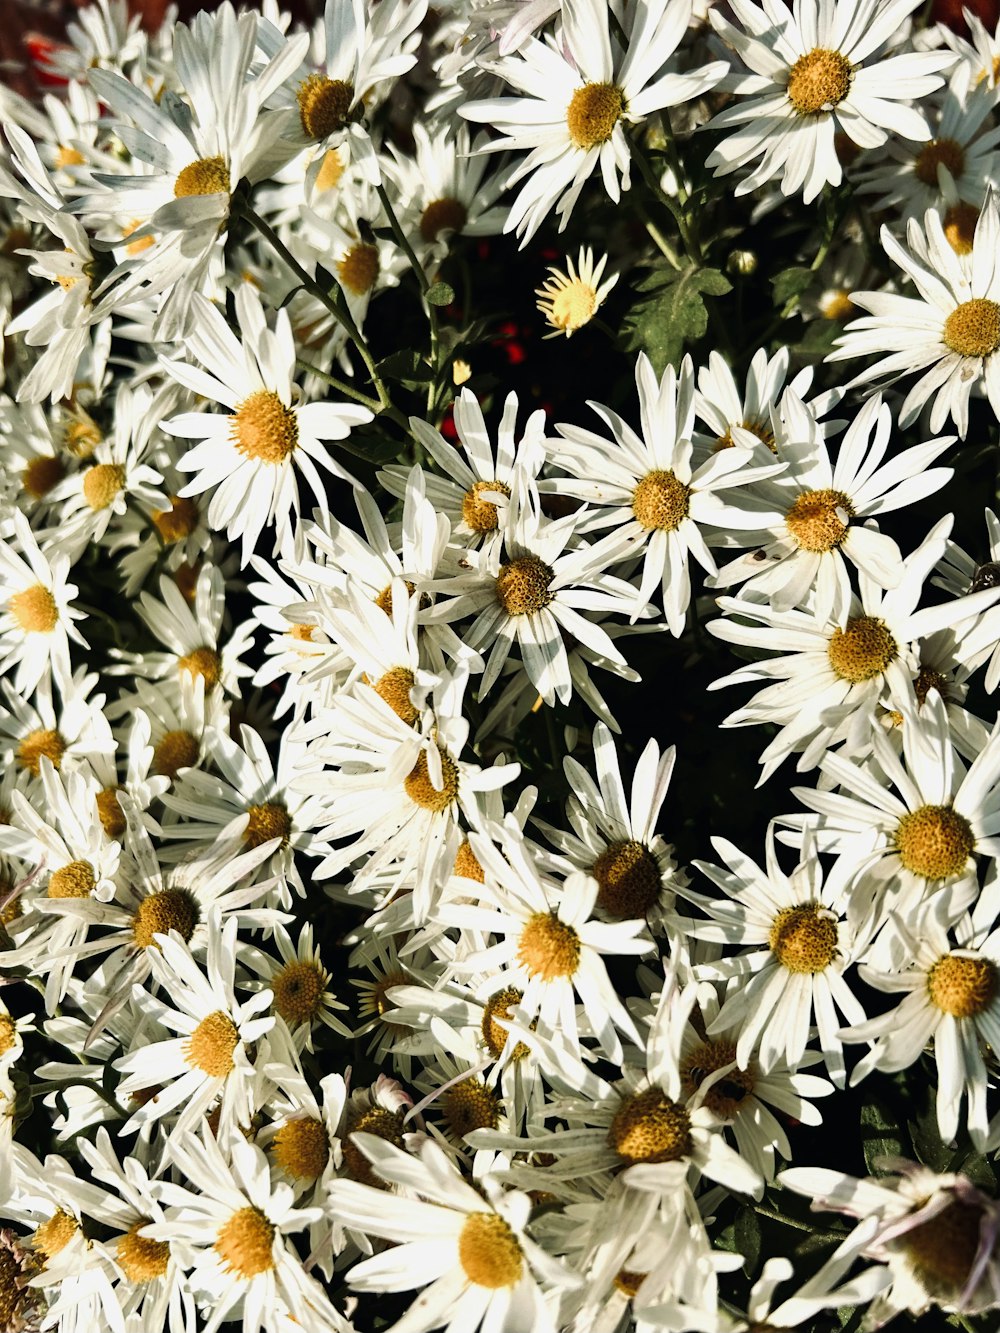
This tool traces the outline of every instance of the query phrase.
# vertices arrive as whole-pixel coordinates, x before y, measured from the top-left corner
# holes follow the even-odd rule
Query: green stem
[[[786,1226],[809,1234],[828,1241],[839,1243],[843,1240],[846,1233],[830,1231],[822,1228],[816,1228],[807,1223],[784,1214],[763,1204],[751,1202],[751,1206],[755,1212],[762,1216]]]
[[[296,363],[299,368],[316,376],[343,395],[353,400],[375,412],[382,410],[378,400],[362,393],[347,383],[328,373],[301,358],[297,358]]]
[[[425,299],[424,303],[428,320],[430,340],[430,362],[433,374],[428,384],[426,409],[428,417],[432,417],[437,395],[439,367],[439,331],[436,307],[425,298],[432,285],[398,219],[384,186],[380,183],[376,188],[395,240],[406,256],[409,265],[417,279],[421,292]]]
[[[166,544],[164,540],[163,535],[151,516],[139,505],[135,504],[133,507],[135,512],[137,513],[146,527],[152,532],[156,539],[161,550],[165,548]]]
[[[703,262],[704,256],[699,240],[690,226],[684,209],[663,190],[655,173],[637,139],[631,138],[629,142],[630,151],[649,190],[671,213],[676,223],[687,254],[699,265]]]
[[[680,271],[682,265],[674,249],[653,221],[647,217],[645,222],[646,230],[657,247],[674,269]]]
[[[74,1086],[80,1086],[85,1087],[100,1097],[115,1113],[118,1118],[122,1117],[124,1113],[120,1105],[105,1092],[100,1083],[95,1080],[84,1078],[71,1079],[46,1082],[31,1085],[30,1089],[32,1096],[63,1091]]]
[[[111,628],[116,647],[120,650],[124,649],[124,642],[122,638],[118,621],[102,609],[76,600],[73,604],[75,608],[82,611],[88,616],[92,616],[107,623]]]

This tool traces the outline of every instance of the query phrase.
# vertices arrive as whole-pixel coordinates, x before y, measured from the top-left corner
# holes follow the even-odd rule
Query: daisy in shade
[[[200,296],[193,298],[198,322],[185,344],[205,369],[166,359],[163,367],[189,389],[229,408],[229,414],[188,412],[162,423],[165,430],[178,437],[204,441],[178,459],[179,470],[198,475],[182,489],[181,496],[213,491],[207,515],[213,528],[225,528],[231,539],[242,537],[242,564],[247,564],[263,527],[272,522],[276,524],[276,549],[292,553],[292,515],[299,517],[298,471],[307,481],[322,515],[327,512],[326,487],[316,464],[353,486],[355,481],[334,460],[322,440],[347,438],[352,427],[373,420],[370,410],[353,404],[295,403],[294,380],[296,352],[287,313],[279,310],[274,331],[267,327],[260,298],[252,284],[245,283],[236,294],[236,311],[242,339],[236,337],[217,308]]]
[[[473,1333],[480,1328],[495,1333],[556,1333],[559,1288],[575,1286],[573,1275],[529,1237],[526,1228],[532,1205],[527,1194],[504,1188],[489,1175],[481,1180],[482,1194],[465,1181],[435,1142],[425,1138],[416,1157],[370,1133],[359,1133],[353,1139],[384,1180],[406,1191],[395,1195],[354,1181],[336,1180],[330,1186],[329,1205],[339,1219],[360,1232],[397,1242],[380,1254],[353,1266],[346,1278],[358,1291],[391,1292],[427,1288],[394,1327],[400,1333],[424,1333],[448,1323],[454,1333]],[[554,1289],[547,1297],[542,1287]]]
[[[98,675],[80,667],[62,690],[53,693],[51,681],[43,676],[30,702],[22,698],[7,681],[0,681],[3,702],[0,706],[0,770],[7,774],[18,772],[36,780],[40,778],[42,758],[46,758],[58,772],[89,770],[89,758],[97,752],[113,756],[117,746],[103,710],[105,695],[91,693],[98,682]],[[29,781],[25,790],[37,795],[37,787]]]
[[[731,24],[715,7],[708,14],[713,27],[748,70],[726,78],[724,88],[747,98],[723,111],[709,123],[714,131],[739,127],[714,149],[706,161],[720,177],[763,159],[735,188],[738,195],[749,193],[778,176],[783,195],[801,194],[808,205],[827,184],[840,185],[843,173],[834,142],[840,132],[861,148],[877,148],[892,134],[921,141],[932,137],[924,115],[908,103],[944,85],[939,72],[955,63],[950,52],[913,52],[887,57],[883,53],[920,0],[803,0],[791,11],[769,0],[761,7],[744,0],[731,0],[731,8],[742,27]]]
[[[313,1050],[313,1038],[325,1027],[344,1036],[352,1036],[353,1032],[336,1015],[349,1007],[337,999],[333,991],[331,974],[323,963],[319,949],[314,943],[312,923],[307,921],[302,924],[295,943],[283,924],[276,923],[269,942],[271,953],[244,942],[241,947],[241,963],[260,978],[259,983],[249,982],[248,989],[269,989],[273,996],[273,1009],[288,1030],[290,1042],[298,1052]]]
[[[528,150],[526,158],[506,177],[508,187],[524,181],[504,226],[505,232],[516,231],[525,245],[554,207],[564,228],[586,182],[599,168],[608,196],[616,203],[630,183],[630,146],[625,127],[641,124],[650,114],[689,101],[716,85],[727,71],[724,62],[712,62],[687,75],[662,71],[687,32],[692,8],[690,1],[647,0],[625,11],[621,20],[626,46],[609,33],[609,10],[603,0],[566,0],[562,7],[562,25],[556,41],[549,43],[530,38],[509,56],[479,62],[521,95],[466,102],[457,109],[466,119],[495,126],[503,135],[480,151]]]
[[[853,596],[847,562],[863,570],[872,581],[888,589],[898,586],[905,570],[897,544],[864,520],[909,506],[940,488],[953,476],[952,468],[930,468],[930,464],[954,441],[953,435],[939,438],[896,453],[886,462],[892,429],[892,413],[877,394],[866,403],[841,439],[833,465],[822,432],[801,400],[789,389],[782,400],[785,416],[779,453],[788,469],[778,477],[752,483],[748,489],[751,511],[759,505],[754,528],[748,516],[745,532],[727,536],[727,544],[754,544],[756,550],[729,563],[710,581],[712,587],[725,588],[741,582],[753,601],[761,594],[777,612],[808,604],[819,618],[843,616]]]
[[[70,640],[86,649],[88,645],[73,622],[86,618],[84,613],[71,607],[79,589],[66,581],[70,570],[70,559],[65,553],[41,551],[28,521],[17,508],[11,513],[14,541],[0,544],[0,672],[11,673],[14,689],[29,696],[44,676],[51,672],[58,684],[65,688],[71,679]]]
[[[564,334],[568,338],[591,321],[618,280],[619,274],[613,273],[605,282],[601,281],[609,257],[604,253],[595,265],[592,248],[581,246],[575,266],[572,256],[567,256],[565,273],[557,266],[548,266],[549,276],[540,288],[536,290],[537,308],[544,317],[551,330],[543,336],[550,339]]]
[[[684,358],[679,376],[669,365],[658,381],[647,355],[641,353],[634,371],[640,406],[641,434],[636,432],[611,409],[595,402],[588,403],[610,430],[611,439],[572,425],[558,424],[561,439],[550,442],[550,458],[571,475],[544,486],[596,506],[586,521],[586,530],[612,527],[620,542],[617,558],[642,558],[642,572],[632,611],[633,620],[647,607],[658,586],[662,593],[666,621],[674,637],[683,633],[691,592],[688,558],[691,554],[710,575],[717,571],[699,525],[710,523],[719,528],[742,527],[754,518],[721,499],[717,492],[783,471],[784,463],[746,467],[752,450],[738,447],[718,451],[696,469],[692,465],[692,436],[694,416],[694,373],[690,357]]]
[[[914,421],[927,402],[931,402],[930,429],[937,432],[950,415],[963,439],[968,431],[969,405],[973,390],[982,390],[994,411],[1000,413],[1000,223],[1000,207],[992,191],[987,197],[975,227],[971,254],[960,258],[947,238],[938,212],[928,209],[922,226],[915,218],[908,223],[906,248],[883,226],[881,236],[883,249],[913,283],[919,295],[911,297],[884,291],[851,292],[851,301],[870,314],[849,323],[828,360],[835,361],[873,355],[880,358],[851,381],[848,388],[877,381],[890,383],[913,372],[921,375],[903,400],[898,423],[904,428]]]

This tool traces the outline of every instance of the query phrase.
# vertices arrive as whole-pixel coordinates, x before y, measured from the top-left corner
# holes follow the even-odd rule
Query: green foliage
[[[812,268],[800,266],[792,266],[779,272],[771,278],[775,301],[777,305],[782,306],[792,298],[800,297],[809,287],[814,277]]]
[[[439,281],[432,284],[425,294],[428,303],[435,306],[447,306],[453,303],[455,299],[455,291],[447,282]]]
[[[720,270],[691,264],[678,271],[664,264],[653,269],[635,286],[640,297],[633,305],[623,325],[626,349],[632,352],[644,351],[648,355],[657,374],[661,374],[668,364],[678,365],[687,345],[703,337],[708,328],[709,311],[704,298],[723,296],[731,290],[732,284]]]
[[[889,1170],[884,1159],[905,1155],[902,1133],[896,1116],[881,1098],[874,1096],[861,1107],[860,1120],[862,1144],[867,1169],[872,1176],[885,1175]]]

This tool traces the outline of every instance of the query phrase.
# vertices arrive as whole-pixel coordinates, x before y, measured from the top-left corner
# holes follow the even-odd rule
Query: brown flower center
[[[222,671],[221,657],[216,650],[207,646],[202,646],[183,656],[178,659],[178,672],[186,672],[194,677],[201,676],[204,680],[207,691],[219,683]]]
[[[411,703],[411,692],[415,683],[413,672],[407,668],[395,667],[382,675],[373,687],[375,691],[400,719],[408,725],[414,724],[419,716],[419,710]]]
[[[956,253],[963,256],[972,252],[976,225],[980,216],[979,209],[970,203],[960,202],[949,207],[944,216],[943,228],[946,239]]]
[[[963,357],[982,358],[990,355],[1000,347],[1000,303],[984,298],[975,298],[959,305],[945,320],[942,336],[943,341],[950,350]]]
[[[477,1078],[470,1078],[451,1086],[442,1097],[442,1107],[449,1129],[458,1140],[477,1129],[496,1129],[499,1124],[499,1100],[495,1092]]]
[[[457,850],[452,872],[456,876],[469,879],[481,884],[485,883],[485,874],[482,866],[472,849],[468,839],[464,839]]]
[[[20,767],[29,771],[36,777],[40,773],[40,761],[43,756],[49,759],[55,769],[59,769],[67,745],[57,730],[37,729],[24,737],[18,745],[17,760]]]
[[[492,995],[484,1007],[481,1027],[484,1043],[495,1060],[501,1056],[509,1033],[498,1020],[507,1021],[512,1019],[514,1010],[522,1000],[522,992],[515,987],[508,987]],[[514,1060],[520,1060],[529,1054],[529,1048],[522,1042],[518,1042],[511,1053]]]
[[[196,529],[199,519],[199,510],[194,500],[184,497],[171,496],[171,509],[154,512],[152,519],[165,544],[173,544],[189,536]]]
[[[775,916],[769,936],[769,947],[782,965],[793,973],[811,974],[823,971],[832,961],[836,953],[838,942],[837,923],[818,903],[783,908]]]
[[[531,916],[523,927],[518,946],[518,959],[531,977],[539,977],[546,982],[574,975],[579,965],[581,948],[579,935],[572,926],[562,921],[553,912],[539,912]]]
[[[354,86],[350,81],[332,80],[324,75],[313,73],[300,84],[296,94],[303,131],[311,138],[320,140],[343,128],[348,122],[354,98]]]
[[[624,111],[625,103],[622,90],[614,85],[605,83],[588,83],[574,92],[565,115],[571,140],[578,147],[588,149],[604,143],[610,138]]]
[[[813,115],[836,106],[848,95],[854,72],[852,65],[839,51],[823,48],[815,48],[799,58],[790,70],[787,89],[792,106],[799,115]]]
[[[434,242],[442,231],[461,232],[468,218],[467,209],[461,201],[452,197],[446,197],[430,202],[422,213],[419,226],[422,237],[428,244]]]
[[[296,961],[285,964],[271,979],[270,986],[272,990],[274,1007],[282,1019],[291,1027],[312,1021],[320,1010],[328,976],[314,961]]]
[[[508,563],[502,564],[496,580],[497,597],[507,614],[513,616],[538,612],[550,603],[553,596],[550,587],[554,574],[551,568],[536,556],[530,555],[516,558]]]
[[[17,1038],[16,1022],[6,1013],[0,1013],[0,1056],[6,1055],[14,1046]]]
[[[96,886],[96,881],[93,869],[88,861],[79,860],[70,863],[53,872],[50,877],[47,891],[49,899],[78,899],[88,897]]]
[[[157,947],[153,936],[175,930],[185,942],[190,940],[200,919],[200,908],[191,894],[182,889],[167,889],[151,894],[143,899],[133,916],[132,927],[134,942],[139,947]]]
[[[626,1098],[614,1116],[607,1134],[607,1144],[628,1164],[643,1162],[653,1164],[678,1160],[688,1155],[692,1147],[690,1118],[686,1109],[672,1100],[657,1085]]]
[[[330,1158],[330,1143],[327,1129],[321,1120],[311,1117],[302,1117],[285,1122],[276,1133],[272,1145],[276,1161],[290,1175],[298,1180],[313,1181],[321,1176]]]
[[[405,1110],[393,1112],[376,1105],[363,1112],[351,1127],[351,1133],[359,1131],[372,1134],[399,1148],[403,1146],[402,1133]],[[387,1185],[349,1135],[343,1140],[342,1147],[344,1164],[350,1178],[378,1189],[386,1189]]]
[[[115,1255],[117,1262],[129,1280],[136,1284],[147,1284],[165,1275],[169,1266],[170,1250],[168,1243],[140,1235],[141,1229],[149,1224],[149,1219],[143,1219],[132,1226],[128,1232],[118,1238]]]
[[[281,847],[286,847],[291,830],[291,821],[286,807],[279,803],[267,803],[250,806],[248,812],[249,817],[247,826],[243,834],[243,841],[249,847],[254,849],[275,838],[281,838]]]
[[[878,618],[863,615],[849,619],[846,629],[836,628],[828,644],[828,657],[831,667],[837,676],[851,683],[860,683],[882,675],[898,653],[898,647],[886,625]]]
[[[841,491],[827,489],[800,494],[785,515],[785,523],[791,535],[801,549],[814,553],[825,553],[841,545],[847,535],[849,522],[855,511],[848,497]]]
[[[615,918],[621,920],[643,918],[658,899],[662,886],[660,871],[655,858],[642,843],[635,841],[621,841],[610,844],[599,856],[589,871],[598,882],[597,906]]]
[[[376,246],[358,241],[337,263],[337,271],[341,283],[356,296],[362,296],[371,290],[377,280],[380,269],[379,253]]]
[[[693,1097],[708,1076],[734,1062],[736,1058],[735,1044],[726,1040],[708,1041],[694,1049],[681,1062],[682,1087],[687,1097]],[[702,1102],[716,1115],[725,1120],[732,1120],[744,1107],[754,1088],[755,1078],[752,1069],[741,1069],[734,1067],[708,1090]]]
[[[73,1216],[59,1208],[50,1218],[39,1226],[34,1233],[32,1244],[35,1251],[44,1255],[46,1259],[51,1259],[58,1255],[73,1239],[79,1230],[79,1224]]]
[[[933,880],[948,878],[963,873],[974,850],[975,838],[969,821],[950,806],[940,806],[928,804],[902,816],[895,833],[895,844],[904,867],[912,873]]]
[[[21,474],[22,485],[30,497],[35,500],[41,499],[65,477],[65,469],[63,463],[57,456],[37,455],[26,465]]]
[[[271,390],[262,389],[253,393],[240,404],[230,419],[230,436],[239,452],[251,459],[273,465],[281,464],[295,450],[298,439],[298,424],[294,411],[283,403],[278,394]]]
[[[938,165],[943,165],[956,180],[963,174],[965,163],[965,154],[961,145],[951,137],[929,140],[920,150],[915,160],[914,171],[917,177],[922,183],[935,190],[938,186]]]
[[[473,532],[483,534],[496,531],[499,526],[498,510],[495,503],[481,498],[483,492],[497,492],[509,497],[510,493],[509,487],[496,480],[489,481],[479,480],[464,495],[462,505],[462,516],[465,523]]]
[[[674,531],[689,514],[690,488],[676,478],[673,472],[668,470],[654,470],[641,479],[633,493],[632,506],[637,521],[648,530]]]
[[[417,805],[434,813],[441,813],[450,808],[457,798],[459,786],[457,765],[451,757],[439,747],[442,776],[442,784],[440,788],[435,787],[430,776],[426,749],[422,749],[416,763],[404,781],[404,789],[411,800]]]
[[[491,1290],[513,1287],[519,1282],[523,1268],[523,1258],[521,1248],[514,1233],[506,1222],[496,1214],[475,1212],[468,1215],[458,1238],[459,1262],[467,1278],[473,1283]]]
[[[180,769],[194,764],[198,760],[199,750],[198,741],[192,733],[186,730],[179,729],[166,732],[154,749],[152,769],[156,775],[166,776],[172,780],[176,777]]]
[[[120,840],[125,833],[127,825],[125,816],[118,799],[119,786],[110,786],[97,793],[95,800],[98,816],[105,834],[109,839]]]
[[[956,1200],[931,1218],[903,1234],[900,1243],[921,1277],[941,1286],[956,1296],[965,1288],[979,1250],[983,1210],[976,1205],[963,1203]]]

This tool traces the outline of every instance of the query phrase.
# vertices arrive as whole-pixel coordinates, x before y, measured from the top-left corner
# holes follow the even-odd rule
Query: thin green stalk
[[[632,138],[629,142],[631,154],[639,169],[644,181],[651,192],[670,212],[676,222],[686,253],[700,265],[704,259],[703,251],[697,236],[691,228],[684,209],[663,190],[643,150],[637,140]]]
[[[346,382],[322,370],[301,358],[297,358],[296,363],[299,368],[316,376],[343,395],[376,412],[381,411],[381,406],[378,401],[354,388]]]
[[[431,283],[399,221],[384,186],[380,183],[376,188],[395,240],[404,253],[411,269],[416,277],[423,296],[428,320],[430,339],[430,361],[433,373],[427,389],[427,415],[431,416],[435,406],[439,368],[439,331],[436,307],[426,299]]]
[[[756,1213],[793,1229],[799,1230],[822,1239],[838,1243],[842,1241],[846,1233],[832,1231],[821,1228],[816,1228],[807,1223],[791,1217],[757,1202],[751,1202],[751,1206]]]

